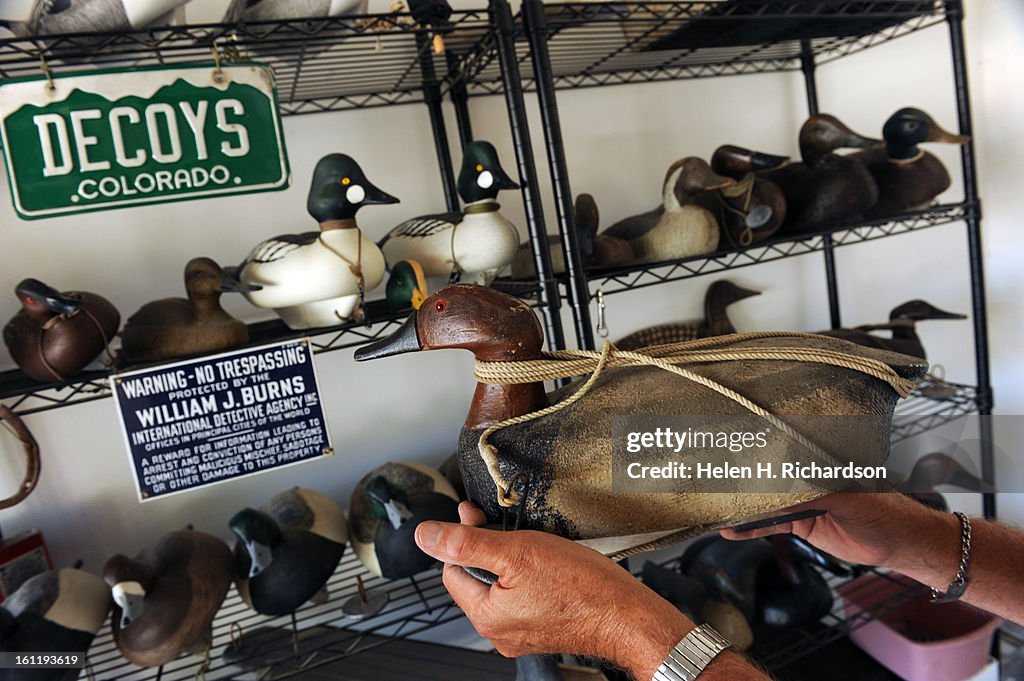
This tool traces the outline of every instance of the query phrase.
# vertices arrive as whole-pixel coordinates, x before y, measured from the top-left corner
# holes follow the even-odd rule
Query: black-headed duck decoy
[[[781,189],[774,183],[760,176],[765,173],[782,169],[789,165],[790,158],[750,150],[733,145],[723,145],[716,149],[711,158],[711,169],[720,175],[737,180],[737,184],[700,197],[702,204],[718,216],[722,234],[719,245],[720,249],[745,247],[769,238],[780,228],[786,218],[786,201]]]
[[[674,343],[708,337],[737,333],[727,314],[727,309],[731,304],[752,296],[761,295],[756,291],[742,288],[726,280],[718,280],[710,285],[705,294],[704,309],[704,319],[658,325],[645,328],[624,337],[614,344],[621,350],[632,350],[649,346]]]
[[[880,140],[865,137],[854,132],[834,116],[827,114],[818,114],[808,118],[801,128],[799,135],[799,145],[803,163],[793,163],[782,169],[764,173],[762,177],[777,184],[785,195],[787,216],[782,229],[787,232],[815,231],[834,227],[862,218],[878,200],[878,187],[863,163],[849,156],[840,156],[834,151],[844,148],[866,148],[880,144]]]
[[[373,574],[390,579],[399,579],[414,575],[433,566],[437,562],[419,549],[414,540],[415,527],[424,520],[459,521],[457,493],[439,472],[421,464],[406,462],[396,462],[377,467],[362,478],[353,492],[349,512],[352,547],[365,567]]]
[[[201,653],[212,644],[212,622],[231,585],[232,559],[229,547],[218,537],[192,529],[169,532],[133,559],[119,553],[109,559],[103,568],[103,578],[111,590],[115,606],[112,621],[114,639],[123,657],[144,668],[162,665],[187,652]]]
[[[917,144],[933,142],[963,145],[969,141],[969,137],[948,132],[941,127],[925,112],[915,108],[903,108],[892,115],[883,126],[884,146],[856,152],[853,156],[864,164],[873,176],[878,188],[878,200],[866,214],[868,218],[883,218],[904,212],[925,209],[935,198],[950,186],[950,176],[941,161],[932,154],[919,148]]]
[[[927,320],[954,319],[960,320],[967,319],[965,315],[943,311],[920,299],[906,302],[892,309],[888,323],[827,330],[819,332],[823,335],[844,339],[868,347],[874,347],[926,359],[925,349],[916,331],[916,322]],[[891,339],[871,332],[891,330]]]
[[[770,537],[772,559],[763,564],[758,572],[756,589],[758,616],[760,622],[770,627],[781,628],[799,627],[815,622],[830,612],[833,604],[832,592],[827,582],[813,566],[817,565],[839,575],[849,575],[849,571],[830,556],[820,551],[795,535],[783,534]]]
[[[392,267],[386,287],[386,298],[389,310],[394,313],[417,309],[428,294],[427,282],[422,268],[416,260],[405,260],[395,263]]]
[[[732,400],[653,366],[606,369],[582,400],[565,409],[490,433],[489,442],[497,451],[507,486],[519,479],[519,487],[502,497],[516,502],[512,493],[521,490],[525,500],[519,499],[524,528],[548,530],[575,539],[615,538],[601,547],[608,554],[655,540],[654,534],[669,542],[709,527],[771,511],[821,495],[817,492],[760,495],[739,506],[731,494],[677,493],[625,494],[611,487],[612,415],[663,414],[665,404],[673,404],[674,413],[729,414],[745,419],[750,413]],[[455,284],[432,295],[393,336],[357,349],[354,357],[359,361],[413,351],[449,348],[469,349],[482,362],[512,363],[542,359],[543,329],[534,311],[522,301],[489,288]],[[774,415],[805,414],[817,404],[828,405],[830,413],[890,415],[899,395],[892,385],[907,389],[904,382],[884,381],[847,369],[801,361],[777,362],[711,362],[693,370],[710,373]],[[470,498],[484,510],[490,522],[500,522],[505,512],[498,502],[495,478],[477,448],[484,428],[539,410],[562,400],[578,386],[569,386],[547,396],[542,382],[507,383],[498,381],[478,383],[459,441],[459,462]],[[781,337],[729,341],[733,349],[789,346],[810,349],[823,348],[876,359],[908,382],[921,377],[927,366],[910,358],[827,338]],[[852,454],[876,465],[888,447],[887,434],[865,425],[860,433],[847,432],[833,441],[826,435],[820,446],[838,453],[851,440],[873,442]],[[758,460],[790,461],[780,441],[776,447],[771,441]],[[763,427],[763,417],[752,417],[751,428]]]
[[[321,591],[340,561],[348,539],[348,528],[344,513],[339,505],[322,493],[304,488],[296,488],[276,494],[261,510],[249,508],[241,510],[230,519],[229,526],[238,539],[235,548],[235,580],[240,596],[257,612],[268,615],[284,615],[292,612]]]
[[[264,241],[257,245],[237,269],[237,275],[248,288],[244,293],[251,303],[259,307],[273,309],[291,329],[302,329],[336,325],[362,314],[363,296],[381,284],[385,271],[384,257],[376,243],[366,237],[357,226],[356,215],[361,206],[398,203],[397,199],[371,184],[356,161],[345,154],[335,153],[322,157],[315,167],[307,200],[307,211],[319,224],[319,230],[297,234],[285,234]]]
[[[519,247],[519,234],[515,226],[502,215],[496,199],[500,191],[519,187],[501,167],[496,150],[488,141],[474,141],[466,146],[457,184],[459,194],[465,204],[463,212],[426,215],[406,220],[392,229],[379,243],[388,264],[413,258],[420,263],[428,277],[450,278],[470,274],[472,282],[487,285],[512,261]]]
[[[65,568],[35,575],[24,582],[0,607],[0,652],[57,653],[77,652],[84,655],[105,620],[111,604],[110,590],[101,578],[76,568]],[[12,681],[71,681],[78,677],[79,669],[56,668],[52,669],[4,669],[0,674],[0,678]]]
[[[917,460],[908,478],[895,486],[897,490],[932,508],[943,511],[948,511],[948,505],[943,495],[934,488],[940,485],[950,485],[977,492],[995,492],[993,487],[970,472],[961,464],[950,456],[940,452],[935,452],[923,456]]]
[[[121,333],[122,343],[120,359],[125,362],[139,362],[191,356],[223,350],[243,345],[250,340],[247,325],[228,314],[220,305],[222,291],[239,291],[239,283],[227,275],[215,261],[206,257],[198,257],[189,261],[185,267],[184,280],[188,298],[169,298],[148,302],[128,318]]]
[[[626,240],[633,247],[636,262],[651,262],[678,259],[710,253],[718,247],[720,228],[715,215],[695,203],[696,197],[703,192],[726,188],[736,184],[734,180],[716,174],[704,160],[696,157],[686,157],[675,162],[668,169],[662,186],[662,205],[650,211],[621,220],[604,231],[605,235]]]
[[[12,358],[25,374],[38,381],[64,380],[80,371],[104,351],[117,332],[120,322],[120,314],[108,300],[93,293],[72,291],[62,293],[38,280],[30,278],[21,281],[14,290],[22,307],[6,324],[3,331],[4,340]]]

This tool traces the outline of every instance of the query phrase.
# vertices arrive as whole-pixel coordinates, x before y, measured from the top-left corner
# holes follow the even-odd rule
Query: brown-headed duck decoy
[[[121,554],[109,558],[103,569],[103,578],[111,590],[115,606],[112,618],[113,635],[118,648],[124,657],[135,664],[145,667],[164,665],[186,652],[203,653],[212,643],[212,622],[231,585],[232,559],[229,547],[218,537],[192,529],[169,532],[133,559]]]
[[[628,335],[616,342],[616,347],[623,350],[631,350],[649,346],[674,343],[701,338],[737,333],[727,314],[727,309],[731,304],[752,296],[761,295],[756,291],[742,288],[726,280],[718,280],[710,285],[705,294],[704,309],[704,319],[658,325],[645,328]]]
[[[12,358],[25,374],[38,381],[64,380],[80,371],[104,351],[117,332],[120,322],[120,314],[108,300],[93,293],[72,291],[62,293],[38,280],[30,278],[21,281],[16,287],[15,292],[23,308],[4,326],[3,337]]]
[[[784,221],[786,214],[785,198],[780,188],[774,183],[759,176],[764,173],[784,168],[791,162],[789,157],[772,155],[743,148],[733,145],[722,145],[711,156],[711,168],[717,174],[737,180],[735,185],[699,195],[697,201],[718,217],[722,233],[719,249],[741,248],[767,239],[777,231]]]
[[[378,245],[363,234],[356,221],[356,213],[365,205],[392,204],[400,201],[371,184],[357,162],[346,154],[334,153],[321,158],[315,167],[307,199],[307,212],[319,223],[319,230],[296,234],[285,234],[263,241],[252,249],[243,263],[236,268],[237,276],[247,287],[243,293],[253,305],[274,310],[291,329],[300,329],[331,326],[362,316],[364,295],[380,285],[385,273],[384,257]]]
[[[122,344],[120,359],[124,362],[141,362],[191,356],[223,350],[243,345],[250,340],[247,325],[228,314],[220,305],[222,291],[240,291],[238,281],[226,275],[215,261],[206,257],[198,257],[189,261],[185,267],[184,280],[188,298],[166,298],[147,303],[129,318],[121,332]]]
[[[396,226],[378,243],[389,266],[401,260],[416,259],[428,277],[442,277],[446,280],[457,280],[466,274],[473,283],[489,285],[501,270],[513,260],[519,247],[518,229],[501,212],[496,199],[500,191],[519,187],[501,167],[496,150],[488,141],[474,141],[466,146],[457,184],[458,192],[465,205],[461,213],[430,214],[409,219]]]
[[[435,565],[436,561],[419,549],[414,540],[414,532],[419,523],[428,519],[459,523],[458,494],[439,472],[425,465],[409,462],[386,463],[374,469],[362,478],[353,492],[348,512],[353,549],[365,567],[373,574],[390,579],[400,579],[414,575]]]
[[[545,530],[576,539],[606,539],[599,548],[610,556],[639,545],[675,541],[715,527],[820,496],[822,490],[798,489],[782,494],[749,494],[738,504],[734,495],[709,493],[689,487],[674,493],[623,493],[611,485],[613,436],[612,415],[638,416],[663,414],[665,404],[674,404],[673,413],[733,415],[753,429],[764,428],[764,416],[755,416],[731,399],[656,367],[607,368],[580,401],[567,408],[487,434],[502,466],[500,476],[485,462],[477,446],[485,428],[562,401],[580,386],[572,385],[548,395],[541,380],[510,384],[499,377],[479,381],[459,441],[459,462],[470,498],[480,506],[493,524],[505,516],[495,479],[508,488],[502,500],[518,504],[523,528]],[[732,388],[773,415],[806,414],[816,408],[838,415],[870,414],[881,419],[846,419],[842,428],[821,434],[820,447],[876,466],[888,450],[888,420],[900,394],[908,394],[910,382],[921,377],[927,366],[910,358],[824,337],[732,338],[725,341],[731,351],[744,352],[767,347],[833,351],[877,361],[878,378],[838,366],[798,360],[680,364]],[[525,302],[489,288],[456,284],[431,295],[396,334],[358,349],[354,357],[359,361],[413,351],[450,348],[471,350],[479,362],[502,362],[501,371],[518,362],[542,359],[543,329],[535,313]],[[759,461],[791,461],[793,448],[770,438],[759,456]],[[857,441],[856,452],[843,452],[846,443]],[[486,363],[477,370],[489,372]]]
[[[948,505],[943,495],[934,488],[939,485],[952,485],[974,492],[995,492],[993,486],[979,478],[950,456],[940,452],[933,452],[925,455],[918,459],[907,478],[896,486],[897,490],[927,506],[942,511],[948,511]]]
[[[721,189],[735,185],[734,180],[716,174],[704,160],[696,157],[686,157],[675,162],[668,169],[662,186],[662,205],[650,211],[621,220],[604,231],[604,235],[625,240],[633,247],[636,262],[652,262],[678,259],[710,253],[718,247],[720,228],[715,215],[695,203],[696,197],[703,192]]]
[[[348,539],[348,526],[342,508],[326,495],[310,489],[296,488],[276,494],[261,510],[245,508],[231,518],[229,526],[238,539],[235,548],[235,580],[240,596],[257,612],[268,615],[282,615],[290,613],[322,591],[341,559]]]
[[[844,339],[868,347],[874,347],[926,359],[925,349],[916,331],[916,322],[927,320],[954,319],[959,320],[966,319],[966,315],[944,311],[924,301],[917,299],[901,304],[890,311],[889,323],[828,330],[818,332],[824,335]],[[871,332],[891,330],[891,339]]]
[[[786,198],[786,219],[781,230],[788,232],[801,232],[827,229],[858,220],[868,212],[878,199],[878,189],[874,179],[863,163],[849,156],[840,156],[834,151],[844,148],[866,148],[881,144],[881,140],[869,138],[854,132],[834,116],[827,114],[810,116],[800,129],[799,141],[802,163],[793,163],[782,169],[763,173],[761,177],[777,184]]]
[[[65,568],[35,575],[24,582],[0,607],[0,651],[24,653],[86,653],[109,612],[111,600],[110,591],[101,578],[77,568]],[[0,672],[0,678],[11,681],[71,681],[78,678],[79,669],[58,668],[48,669],[9,669]]]
[[[903,108],[892,115],[883,126],[884,146],[856,152],[852,156],[862,162],[873,176],[878,187],[878,201],[865,215],[870,218],[884,218],[905,212],[924,209],[940,194],[950,186],[950,177],[945,167],[936,156],[916,146],[922,143],[935,142],[962,145],[969,141],[969,137],[948,132],[942,128],[925,112],[915,108]]]

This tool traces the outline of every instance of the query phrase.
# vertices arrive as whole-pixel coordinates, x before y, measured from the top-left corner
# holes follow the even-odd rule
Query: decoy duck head
[[[944,311],[936,307],[925,301],[919,299],[906,302],[892,309],[890,313],[890,320],[895,320],[899,319],[915,321],[942,319],[967,319],[966,315]]]
[[[248,575],[250,579],[262,573],[273,561],[273,547],[279,543],[282,537],[281,531],[275,520],[264,512],[250,508],[245,508],[234,515],[229,522],[229,528],[238,538],[249,556],[250,564]]]
[[[717,280],[710,286],[706,295],[706,300],[713,300],[722,305],[723,307],[747,298],[760,295],[759,291],[743,288],[727,280]]]
[[[426,299],[419,309],[409,317],[402,328],[389,337],[361,347],[355,353],[355,360],[360,361],[421,350],[460,348],[472,351],[477,358],[486,361],[512,361],[539,358],[543,339],[543,330],[533,310],[523,301],[490,288],[464,284],[457,284],[443,289]]]
[[[827,114],[817,114],[808,118],[801,128],[799,135],[799,143],[802,159],[810,166],[837,150],[843,148],[868,148],[881,144],[881,140],[865,137],[853,131],[834,116]]]
[[[111,588],[111,594],[114,602],[121,610],[120,628],[125,629],[143,614],[147,590],[151,588],[155,578],[149,567],[122,554],[117,554],[108,560],[103,569],[103,579]]]
[[[213,259],[206,257],[197,257],[189,261],[185,267],[184,276],[185,288],[190,300],[219,298],[221,292],[230,291],[241,291],[244,287],[239,280],[230,276]]]
[[[369,182],[358,164],[350,157],[344,154],[336,153],[322,157],[315,167],[307,201],[307,209],[310,215],[320,223],[336,220],[346,220],[354,218],[357,211],[364,205],[398,203],[399,199],[384,192]]]
[[[663,189],[663,203],[666,210],[674,208],[681,204],[687,203],[691,197],[704,191],[722,189],[736,184],[735,180],[719,175],[712,170],[710,165],[702,159],[697,157],[687,157],[677,161],[670,166],[666,174]]]
[[[408,4],[412,18],[419,24],[428,24],[434,26],[443,25],[447,22],[451,15],[453,10],[447,0],[411,0]]]
[[[407,521],[414,517],[408,506],[408,499],[404,491],[393,485],[383,476],[378,475],[369,480],[364,487],[364,493],[375,516],[381,519],[387,519],[393,528],[397,530]]]
[[[491,143],[484,141],[474,141],[466,146],[462,164],[457,182],[457,188],[460,196],[467,204],[487,199],[494,199],[501,189],[515,189],[520,186],[510,178],[500,165],[496,150]]]
[[[789,165],[791,159],[787,156],[780,156],[768,154],[732,145],[721,145],[713,154],[711,160],[711,166],[714,172],[726,176],[738,179],[750,172],[757,173],[780,169]]]
[[[15,293],[26,313],[34,319],[44,321],[49,318],[61,314],[67,315],[79,310],[82,301],[63,295],[55,289],[34,278],[28,278],[23,280],[16,286]]]
[[[403,260],[396,263],[391,269],[391,273],[386,286],[386,297],[391,311],[399,311],[410,307],[414,310],[419,309],[426,297],[427,291],[427,284],[424,272],[421,265],[416,260]]]
[[[915,158],[920,153],[916,145],[925,142],[934,142],[956,144],[964,144],[971,139],[967,136],[953,134],[943,129],[925,111],[908,107],[895,112],[886,122],[882,128],[888,156],[893,159],[902,160]]]

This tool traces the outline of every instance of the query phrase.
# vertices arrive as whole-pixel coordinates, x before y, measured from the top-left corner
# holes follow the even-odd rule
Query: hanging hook
[[[225,75],[221,65],[221,54],[216,41],[211,45],[211,51],[215,64],[215,68],[213,76],[214,82],[219,83],[225,82]]]
[[[596,295],[597,307],[597,322],[596,329],[600,338],[607,338],[609,334],[606,319],[606,306],[604,298],[603,290],[599,288]]]
[[[52,72],[46,59],[43,53],[40,51],[39,57],[41,70],[45,76],[47,83],[47,89],[52,92],[56,89],[53,81]]]

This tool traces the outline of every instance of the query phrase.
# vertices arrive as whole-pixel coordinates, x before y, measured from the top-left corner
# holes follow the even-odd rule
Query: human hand
[[[467,501],[458,507],[463,525],[430,521],[419,524],[415,539],[422,550],[445,563],[443,581],[456,603],[463,609],[479,633],[492,641],[499,652],[510,657],[539,653],[569,653],[603,658],[631,671],[638,679],[649,679],[669,649],[693,626],[676,608],[650,590],[627,571],[594,550],[551,534],[529,531],[501,532],[476,527],[485,523],[484,513]],[[489,587],[473,578],[458,566],[475,566],[498,574],[498,582]]]

